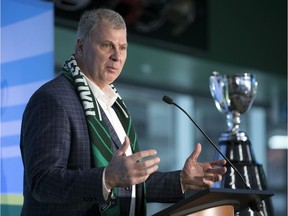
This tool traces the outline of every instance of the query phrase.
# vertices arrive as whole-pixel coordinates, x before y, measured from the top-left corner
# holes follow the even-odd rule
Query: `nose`
[[[111,55],[110,59],[114,61],[118,61],[120,59],[121,55],[119,48],[114,48]]]

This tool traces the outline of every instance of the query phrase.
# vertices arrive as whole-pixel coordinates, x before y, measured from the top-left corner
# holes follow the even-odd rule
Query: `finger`
[[[157,159],[155,164],[154,162],[153,165],[151,165],[145,161],[144,164],[148,164],[147,167],[143,168],[143,165],[139,167],[141,167],[142,168],[137,167],[139,168],[134,167],[134,169],[130,170],[125,177],[127,178],[126,181],[129,185],[132,185],[141,183],[147,180],[150,175],[158,170],[159,166],[158,168],[157,160],[158,161]],[[160,159],[159,160],[160,162]]]
[[[204,181],[206,185],[207,183],[210,187],[212,184],[212,183],[217,182],[222,180],[222,175],[220,174],[217,174],[213,175],[208,176],[210,177],[206,177],[203,179],[203,183]]]
[[[205,179],[204,177],[203,182],[204,186],[209,187],[213,186],[214,185],[214,181],[213,180]]]
[[[209,174],[210,176],[213,175],[219,175],[217,174],[221,175],[225,174],[227,172],[227,168],[225,167],[217,167],[219,168],[208,169],[204,172],[207,173],[207,177]]]
[[[215,175],[213,181],[216,182],[223,180],[222,179],[222,175]]]
[[[209,174],[205,174],[204,179],[214,182],[221,181],[222,179],[222,175],[215,173],[217,174],[207,173]]]
[[[223,180],[222,179],[222,175],[226,173],[227,169],[226,167],[219,167],[215,168],[210,168],[205,170],[203,178],[214,182],[219,181]]]
[[[147,159],[149,160],[144,160],[140,162],[137,163],[135,167],[137,168],[135,169],[143,170],[156,165],[160,163],[160,158],[158,157],[154,157],[156,158]]]
[[[201,152],[202,148],[201,144],[199,143],[198,143],[192,153],[188,158],[188,160],[197,161],[197,159],[199,156]]]
[[[146,158],[148,157],[152,157],[156,155],[157,155],[157,151],[155,150],[147,150],[143,151],[137,152],[130,156],[134,161],[138,161],[140,162]]]
[[[130,144],[130,140],[128,136],[126,136],[124,140],[124,142],[121,146],[116,152],[116,155],[122,156],[125,155],[126,150],[127,150]]]
[[[156,163],[155,165],[149,167],[145,169],[136,170],[138,171],[135,173],[135,177],[138,178],[144,177],[147,178],[153,173],[157,171],[159,167]]]
[[[195,177],[194,180],[190,179],[183,179],[182,182],[183,186],[185,190],[190,189],[197,190],[201,190],[209,187],[213,185],[214,184],[213,181],[205,179],[206,178],[200,177]]]
[[[218,160],[210,162],[210,165],[213,167],[218,166],[222,166],[226,164],[226,160],[222,159],[223,160]]]

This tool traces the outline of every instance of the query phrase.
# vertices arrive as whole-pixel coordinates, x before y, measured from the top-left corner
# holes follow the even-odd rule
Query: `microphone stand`
[[[173,101],[173,99],[167,96],[163,96],[162,100],[166,103],[170,105],[172,104],[173,105],[180,109],[180,110],[186,114],[186,115],[198,129],[219,153],[227,162],[235,171],[240,178],[244,184],[246,189],[251,190],[251,188],[247,183],[241,174],[238,170],[233,164],[220,150],[210,138],[192,118],[183,108]],[[257,212],[257,215],[260,216],[264,216],[263,209],[262,211],[263,207],[261,201],[258,197],[254,197],[256,198],[251,202],[249,203],[249,207],[255,212]]]

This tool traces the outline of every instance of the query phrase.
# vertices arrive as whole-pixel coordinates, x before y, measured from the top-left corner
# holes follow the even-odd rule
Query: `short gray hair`
[[[124,20],[122,16],[118,13],[112,10],[108,9],[100,8],[102,9],[95,9],[84,12],[80,19],[78,26],[77,33],[77,38],[80,39],[90,39],[90,36],[93,31],[95,27],[103,21],[105,21],[109,23],[113,29],[117,29],[117,30],[121,29],[125,29],[126,31],[126,25]]]

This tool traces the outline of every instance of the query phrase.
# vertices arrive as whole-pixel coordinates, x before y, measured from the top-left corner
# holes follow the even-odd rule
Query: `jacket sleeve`
[[[90,144],[87,130],[86,121],[80,120],[83,117],[81,111],[75,109],[75,101],[68,97],[64,100],[56,95],[43,91],[38,91],[30,100],[23,115],[21,134],[21,142],[20,146],[24,168],[24,182],[25,180],[24,197],[25,191],[29,190],[35,199],[42,202],[63,203],[67,203],[83,201],[93,201],[97,203],[104,202],[102,190],[102,180],[103,168],[92,168]],[[58,92],[59,96],[62,93]]]
[[[180,171],[174,171],[170,172],[156,172],[154,173],[147,179],[146,184],[146,188],[147,202],[156,202],[169,203],[173,203],[178,201],[184,198],[184,194],[182,192],[180,181]]]

